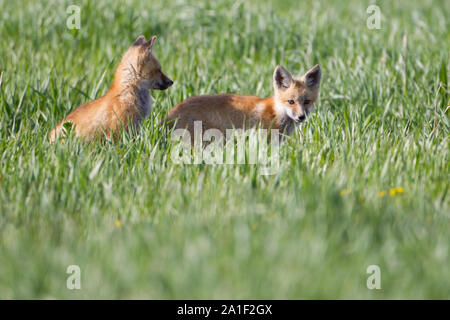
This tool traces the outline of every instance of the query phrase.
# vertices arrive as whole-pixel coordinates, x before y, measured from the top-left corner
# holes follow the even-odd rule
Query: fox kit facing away
[[[148,116],[151,110],[151,97],[149,93],[149,89],[165,90],[172,85],[173,81],[166,76],[161,70],[161,65],[152,52],[156,36],[147,41],[144,36],[139,36],[124,55],[115,72],[113,84],[105,95],[93,101],[81,105],[64,118],[49,135],[50,142],[54,141],[59,134],[65,135],[65,123],[70,122],[74,127],[75,135],[82,137],[88,141],[96,137],[101,137],[105,135],[109,137],[114,133],[130,124],[138,126],[143,119]]]
[[[188,99],[180,103],[170,110],[168,115],[169,127],[174,126],[178,129],[188,129],[192,138],[194,134],[194,121],[201,121],[203,130],[214,128],[219,129],[224,135],[227,129],[240,128],[246,128],[258,125],[266,129],[278,129],[286,135],[291,135],[296,125],[304,121],[307,115],[312,111],[319,92],[321,73],[320,66],[316,65],[298,78],[293,77],[284,67],[277,66],[273,74],[274,96],[266,98],[262,98],[255,96],[245,96],[233,94],[224,94],[197,96]]]

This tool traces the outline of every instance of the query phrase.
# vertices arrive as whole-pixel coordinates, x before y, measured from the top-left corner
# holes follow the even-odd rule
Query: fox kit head
[[[300,123],[307,119],[305,118],[313,109],[318,96],[321,78],[321,71],[319,65],[315,65],[302,76],[296,78],[292,76],[288,70],[281,66],[277,66],[273,74],[275,106],[278,114],[282,115],[286,115],[297,123]]]
[[[129,81],[134,83],[141,87],[148,89],[152,89],[165,90],[173,84],[173,81],[162,72],[160,63],[153,54],[152,50],[157,36],[152,36],[150,40],[146,41],[145,37],[141,35],[136,40],[131,46],[125,54],[121,62],[122,68],[119,67],[118,70],[125,71],[125,76],[122,75],[123,81]]]

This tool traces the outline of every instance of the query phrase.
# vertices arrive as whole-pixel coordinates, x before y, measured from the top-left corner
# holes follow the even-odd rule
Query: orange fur
[[[129,124],[139,126],[142,120],[149,115],[151,108],[151,97],[149,93],[149,89],[165,90],[174,83],[161,70],[161,65],[152,52],[153,45],[156,39],[155,35],[147,42],[144,37],[140,36],[125,53],[115,72],[114,81],[107,93],[102,97],[79,106],[61,121],[50,133],[49,138],[50,142],[54,142],[57,136],[66,134],[64,124],[68,122],[73,125],[76,136],[83,137],[87,142],[97,137],[102,138],[106,136],[110,137],[122,128],[126,129]]]
[[[214,128],[219,129],[224,135],[227,129],[240,128],[246,128],[260,125],[264,128],[278,129],[286,134],[290,135],[295,125],[305,120],[318,97],[321,75],[320,67],[316,65],[299,78],[294,78],[287,70],[280,66],[276,68],[273,77],[275,95],[264,99],[256,96],[247,96],[232,94],[205,95],[192,97],[178,104],[169,111],[168,120],[169,127],[188,129],[193,138],[194,121],[201,121],[203,130]]]

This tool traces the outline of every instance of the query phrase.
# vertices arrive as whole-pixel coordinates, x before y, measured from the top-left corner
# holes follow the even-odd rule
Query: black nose
[[[304,115],[302,115],[298,117],[298,121],[304,121],[306,118],[306,116]]]
[[[174,82],[171,80],[170,80],[166,81],[167,88],[168,87],[172,86]]]

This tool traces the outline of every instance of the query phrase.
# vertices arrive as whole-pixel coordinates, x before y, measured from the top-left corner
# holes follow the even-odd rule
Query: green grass
[[[382,15],[381,30],[368,30],[366,8],[374,1],[254,1],[174,2],[158,1],[81,1],[81,30],[71,31],[66,28],[66,7],[73,2],[15,1],[0,0],[0,298],[259,298],[355,298],[359,299],[406,298],[450,298],[449,144],[448,87],[450,40],[449,1],[378,1]],[[273,68],[279,63],[298,74],[319,62],[323,73],[320,98],[312,118],[281,147],[281,171],[275,176],[260,176],[255,165],[174,165],[169,158],[171,144],[160,121],[174,104],[192,95],[225,92],[271,96]],[[63,144],[49,145],[47,135],[59,120],[76,106],[105,93],[121,55],[139,34],[159,35],[154,51],[166,73],[176,84],[165,92],[153,91],[153,112],[137,133],[124,135],[120,144],[87,145],[72,139]],[[79,265],[82,273],[82,290],[66,289],[67,265]],[[373,263],[381,268],[381,290],[368,290],[366,268]],[[404,193],[390,197],[389,189],[402,186]],[[350,194],[341,195],[342,189],[352,189]],[[383,189],[388,195],[377,196]]]

